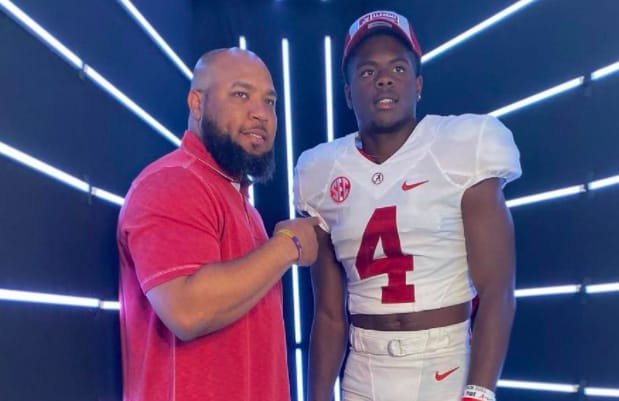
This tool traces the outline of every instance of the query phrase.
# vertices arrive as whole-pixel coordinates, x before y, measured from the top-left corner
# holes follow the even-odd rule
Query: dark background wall
[[[394,9],[410,18],[425,51],[431,50],[513,3],[507,0],[367,1],[340,0],[222,1],[134,1],[135,5],[190,68],[204,50],[237,45],[240,34],[247,38],[248,47],[260,55],[271,69],[281,99],[283,91],[281,40],[285,36],[290,42],[294,156],[326,139],[323,37],[328,34],[333,40],[335,131],[337,137],[355,130],[354,115],[345,107],[338,68],[345,30],[356,17],[373,9]],[[123,196],[134,176],[147,164],[175,146],[55,54],[5,12],[0,12],[0,141],[94,185]],[[424,65],[424,90],[419,114],[485,113],[619,60],[619,0],[539,0],[520,12]],[[0,155],[0,288],[116,300],[118,275],[115,230],[118,206],[76,190]],[[117,311],[0,300],[0,400],[120,400],[121,382]],[[506,188],[507,200],[619,174],[619,73],[502,117],[521,149],[524,177]],[[56,0],[52,2],[15,0],[15,4],[180,138],[186,124],[187,78],[167,59],[117,2],[100,0]],[[503,378],[619,389],[618,293],[590,294],[581,293],[521,299]],[[615,186],[560,199],[513,208],[518,248],[518,288],[619,282],[617,247],[619,236],[619,187]],[[279,168],[274,181],[256,188],[256,202],[268,228],[288,216],[284,112],[282,100],[276,149]],[[291,276],[285,276],[291,384],[296,398],[295,350],[300,348],[304,358],[312,311],[308,272],[300,270],[302,342],[295,344],[292,325]],[[565,394],[500,388],[501,400],[579,399],[583,394]]]

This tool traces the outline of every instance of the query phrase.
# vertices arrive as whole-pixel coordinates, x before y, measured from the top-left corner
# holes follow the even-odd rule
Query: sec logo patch
[[[350,193],[351,188],[351,184],[348,178],[343,176],[335,178],[332,182],[330,186],[330,195],[334,202],[341,203],[346,200]]]

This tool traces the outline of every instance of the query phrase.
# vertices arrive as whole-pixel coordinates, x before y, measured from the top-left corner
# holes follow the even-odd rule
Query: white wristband
[[[491,390],[481,386],[473,385],[467,385],[464,391],[463,397],[471,398],[482,401],[496,401],[495,393]]]

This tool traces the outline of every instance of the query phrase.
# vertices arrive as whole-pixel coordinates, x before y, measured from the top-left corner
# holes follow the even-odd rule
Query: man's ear
[[[187,97],[187,102],[190,114],[192,119],[196,120],[200,120],[202,113],[202,95],[199,91],[195,90],[190,90]]]
[[[345,84],[344,87],[344,91],[345,95],[346,103],[349,109],[353,110],[352,103],[350,84]]]

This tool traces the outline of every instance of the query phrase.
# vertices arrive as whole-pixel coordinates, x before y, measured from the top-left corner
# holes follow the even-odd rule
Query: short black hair
[[[383,30],[368,35],[351,50],[343,66],[343,70],[342,71],[345,85],[350,83],[350,78],[349,68],[350,62],[356,55],[356,51],[361,44],[365,41],[371,37],[379,35],[388,35],[393,37],[397,39],[405,46],[412,56],[413,60],[413,64],[415,69],[415,76],[417,77],[421,76],[421,61],[419,56],[410,48],[410,44],[407,43],[404,39],[399,36]]]

